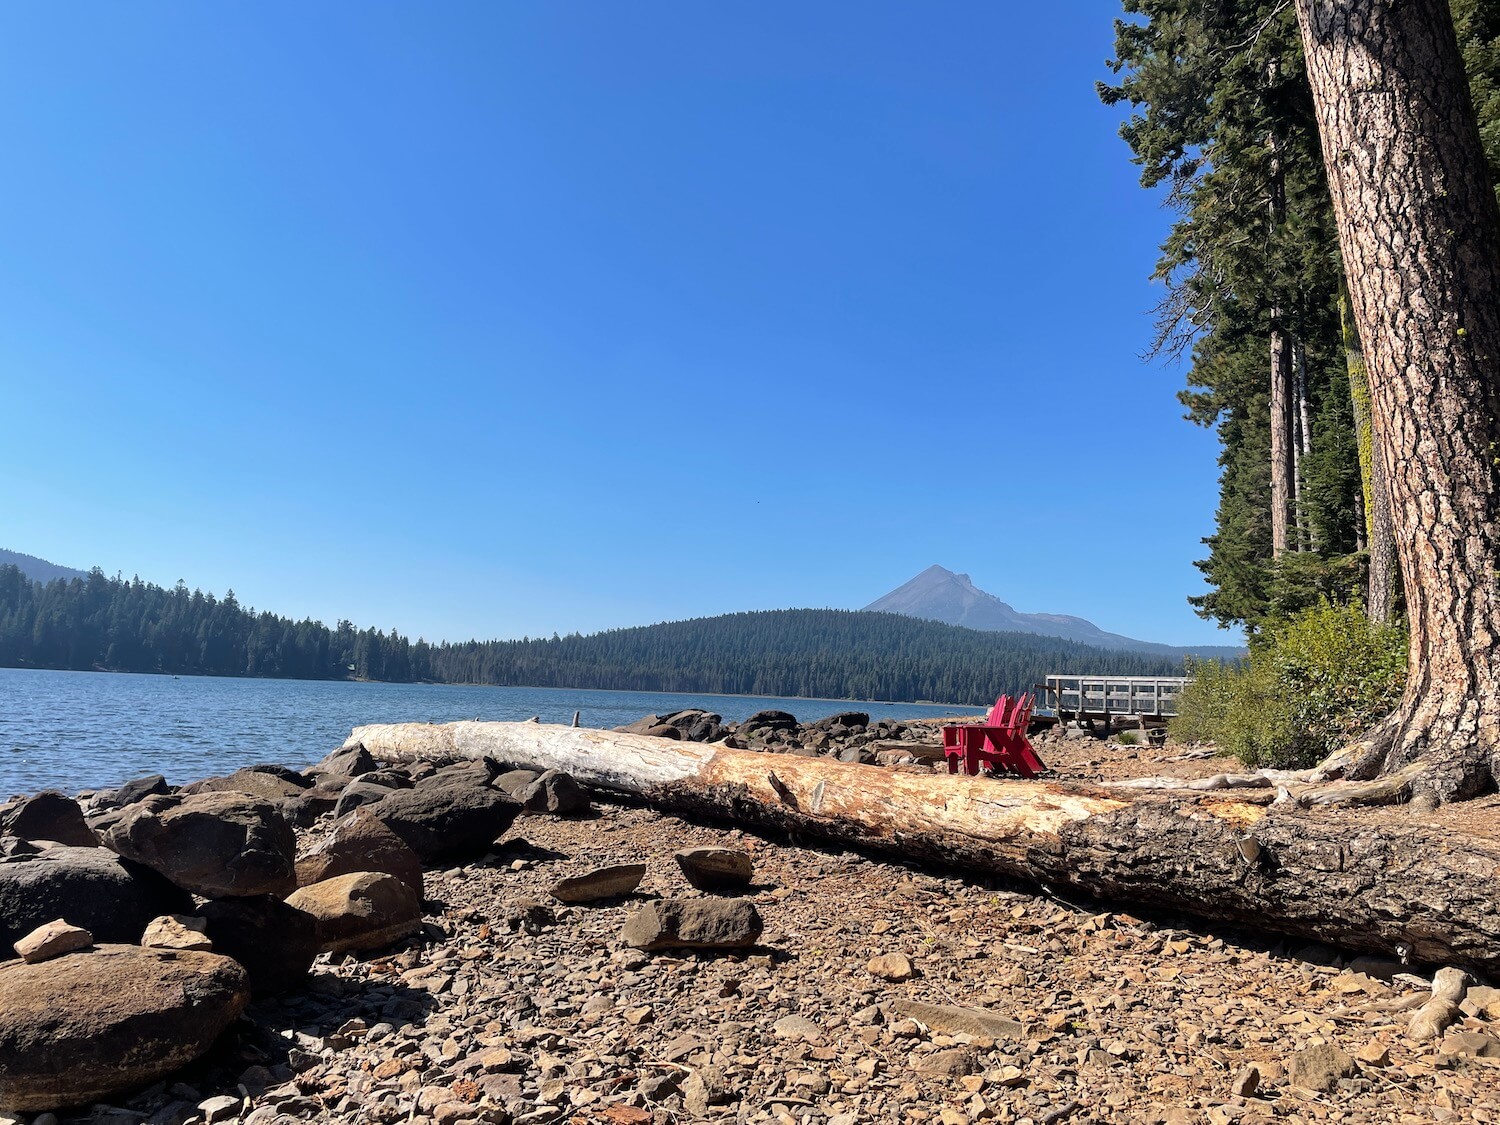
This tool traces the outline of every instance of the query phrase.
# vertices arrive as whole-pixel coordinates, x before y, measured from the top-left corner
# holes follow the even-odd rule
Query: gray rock
[[[532,812],[546,812],[556,814],[566,814],[585,811],[589,808],[590,801],[587,793],[570,774],[556,770],[548,770],[515,795],[525,810]]]
[[[516,769],[500,773],[491,784],[495,787],[513,796],[518,797],[520,792],[541,776],[541,771],[527,769]]]
[[[753,904],[745,900],[688,899],[684,900],[662,900],[649,903],[627,921],[622,932],[622,938],[629,946],[648,951],[679,948],[711,950],[748,948],[753,946],[762,933],[762,921]]]
[[[122,945],[105,945],[93,952],[34,964],[15,962],[0,966],[0,1105],[9,1110],[38,1111],[88,1103],[153,1082],[200,1056],[243,1010],[250,997],[245,971],[231,959],[207,953],[169,952]]]
[[[287,893],[295,888],[295,841],[291,827],[273,803],[237,792],[214,792],[183,797],[153,796],[133,806],[104,835],[105,844],[122,856],[148,866],[184,889],[209,898]]]
[[[585,903],[624,896],[633,893],[646,874],[647,868],[645,864],[622,864],[595,869],[584,874],[563,878],[553,885],[549,893],[563,903]]]
[[[33,841],[40,840],[52,841],[75,847],[97,847],[99,842],[93,830],[89,827],[77,802],[56,791],[45,791],[28,798],[21,798],[0,807],[0,835],[10,835]]]
[[[395,790],[371,808],[374,814],[412,849],[424,863],[482,854],[508,829],[521,808],[509,795],[485,785],[435,775],[416,784],[411,790]]]
[[[337,821],[327,835],[310,847],[295,863],[298,886],[306,886],[339,876],[359,872],[384,872],[405,882],[420,899],[424,888],[422,862],[412,849],[369,809],[362,808]]]
[[[952,1034],[964,1034],[1001,1039],[1021,1038],[1025,1033],[1024,1025],[1015,1020],[985,1009],[958,1006],[938,1005],[902,998],[892,1001],[891,1009],[894,1013],[917,1021],[936,1031]]]
[[[171,791],[163,775],[155,774],[128,781],[114,791],[111,800],[116,807],[125,807],[153,795],[166,795]]]
[[[742,890],[749,885],[753,876],[753,863],[748,853],[741,850],[723,847],[698,847],[675,852],[674,858],[687,881],[697,889],[714,892]]]

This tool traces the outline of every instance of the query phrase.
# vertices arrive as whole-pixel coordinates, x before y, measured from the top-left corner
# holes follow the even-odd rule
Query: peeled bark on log
[[[1374,821],[1291,805],[1267,807],[1232,792],[1187,795],[1123,794],[1098,787],[891,771],[823,759],[761,753],[631,734],[526,723],[461,722],[360,726],[347,741],[386,761],[492,758],[514,765],[565,770],[589,785],[634,795],[665,811],[713,816],[760,828],[792,832],[1049,887],[1073,889],[1128,909],[1157,908],[1329,942],[1344,948],[1500,972],[1500,845],[1407,822]]]

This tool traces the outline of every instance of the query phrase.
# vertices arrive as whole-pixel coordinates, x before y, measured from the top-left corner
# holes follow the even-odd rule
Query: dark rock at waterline
[[[310,773],[342,776],[348,778],[357,777],[377,770],[381,766],[363,745],[359,744],[353,747],[336,751],[324,758]]]
[[[246,968],[254,994],[258,997],[282,993],[299,987],[304,983],[319,949],[319,938],[316,919],[271,894],[248,897],[220,899],[203,904],[195,913],[206,921],[205,932],[216,951],[234,959]]]
[[[739,731],[744,732],[760,728],[769,728],[775,730],[793,731],[797,729],[799,724],[795,717],[789,713],[780,710],[768,709],[754,713],[740,724]]]
[[[103,835],[104,843],[122,856],[150,867],[180,887],[207,898],[288,893],[295,888],[295,839],[290,825],[274,803],[237,792],[215,792],[184,796],[153,796],[131,807]]]
[[[228,776],[207,778],[183,787],[180,791],[184,796],[213,792],[236,792],[278,802],[291,798],[299,797],[311,783],[299,777],[296,783],[284,777],[259,769],[239,769]]]
[[[202,1055],[244,1009],[251,995],[245,970],[230,958],[202,952],[173,952],[116,944],[36,964],[17,961],[0,966],[0,1110],[32,1112],[89,1104],[115,1093],[149,1084]]]
[[[115,807],[125,807],[153,795],[166,795],[171,791],[163,775],[155,774],[128,781],[114,791],[109,800]]]
[[[138,941],[148,922],[160,915],[191,910],[191,897],[154,872],[98,847],[51,846],[28,854],[13,854],[0,864],[0,949],[8,951],[16,940],[42,924],[58,918],[89,930],[99,942],[130,943]]]
[[[85,820],[82,809],[76,801],[58,792],[44,791],[33,796],[18,799],[0,806],[0,835],[8,835],[30,840],[46,840],[76,847],[98,847],[98,839]]]
[[[521,809],[519,803],[508,794],[477,782],[474,777],[432,774],[409,789],[393,791],[369,808],[426,863],[484,853],[509,827]]]

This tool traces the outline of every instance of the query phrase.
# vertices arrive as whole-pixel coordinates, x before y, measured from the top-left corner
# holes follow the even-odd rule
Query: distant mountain
[[[0,548],[0,566],[14,565],[31,581],[44,583],[59,579],[87,578],[87,572],[63,566],[26,554]]]
[[[957,574],[935,564],[903,585],[864,607],[866,611],[893,613],[986,631],[1030,633],[1063,638],[1098,648],[1131,651],[1181,657],[1191,655],[1207,658],[1236,658],[1245,654],[1243,646],[1175,646],[1139,640],[1105,631],[1081,617],[1046,613],[1023,613],[991,594],[977,588],[967,574]]]
[[[103,576],[88,583],[42,585],[24,578],[15,567],[0,566],[0,667],[83,669],[316,679],[429,680],[441,682],[874,700],[929,700],[987,706],[997,694],[1024,691],[1049,674],[1171,675],[1181,662],[1167,655],[1092,648],[1052,636],[978,631],[900,615],[823,609],[760,611],[547,639],[431,644],[341,621],[336,628],[249,611],[232,598]]]

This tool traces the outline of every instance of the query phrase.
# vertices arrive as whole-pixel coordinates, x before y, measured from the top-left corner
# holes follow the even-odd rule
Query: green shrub
[[[1178,739],[1212,741],[1250,767],[1302,768],[1313,764],[1350,741],[1395,707],[1404,685],[1406,669],[1406,631],[1397,625],[1372,626],[1357,606],[1322,603],[1264,631],[1252,641],[1248,664],[1199,663],[1193,666],[1194,682],[1183,692],[1173,730]]]
[[[1129,746],[1136,746],[1140,744],[1140,737],[1137,731],[1124,731],[1116,735],[1116,741],[1122,745]]]

